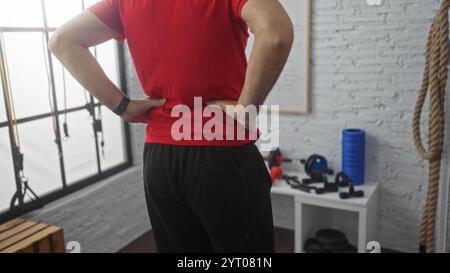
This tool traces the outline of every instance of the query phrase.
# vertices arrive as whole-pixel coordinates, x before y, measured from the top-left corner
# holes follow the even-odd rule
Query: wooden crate
[[[4,224],[0,225],[0,253],[65,253],[65,246],[63,229],[55,226],[51,226],[41,223],[18,218]]]

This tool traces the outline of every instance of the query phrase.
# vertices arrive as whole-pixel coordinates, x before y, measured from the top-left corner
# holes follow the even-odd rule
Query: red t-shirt
[[[243,7],[248,0],[173,0],[169,1],[155,0],[104,0],[89,8],[93,13],[108,26],[119,34],[118,40],[127,40],[138,76],[146,95],[152,98],[164,98],[168,101],[164,106],[153,110],[149,113],[146,142],[179,145],[237,146],[249,143],[249,140],[205,140],[194,140],[194,125],[192,131],[192,140],[175,140],[171,134],[172,126],[179,118],[170,117],[173,107],[182,104],[194,109],[194,97],[201,97],[204,103],[214,100],[238,100],[244,85],[247,63],[245,51],[248,37],[248,28],[240,15]]]

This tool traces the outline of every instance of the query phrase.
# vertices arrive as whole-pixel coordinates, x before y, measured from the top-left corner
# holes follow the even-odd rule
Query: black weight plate
[[[322,229],[324,230],[319,230],[316,234],[315,239],[316,237],[317,241],[323,245],[342,245],[346,244],[347,240],[345,234],[340,231],[332,229]]]
[[[343,242],[327,244],[324,245],[324,248],[329,251],[339,251],[344,249],[348,247],[349,244],[347,239],[345,239],[345,242]]]
[[[328,253],[328,252],[316,239],[312,238],[305,241],[304,246],[304,251],[307,253]]]
[[[356,247],[352,245],[349,245],[343,249],[335,251],[332,251],[332,253],[357,253],[357,249]]]

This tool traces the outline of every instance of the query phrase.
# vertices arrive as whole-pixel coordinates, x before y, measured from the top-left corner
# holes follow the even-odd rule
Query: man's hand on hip
[[[236,120],[239,124],[243,126],[247,129],[251,129],[251,123],[257,124],[256,123],[256,119],[257,113],[258,112],[254,113],[253,119],[250,119],[251,117],[248,112],[245,112],[248,110],[245,105],[241,105],[239,101],[226,101],[220,100],[218,101],[213,101],[206,103],[209,106],[215,106],[220,108],[229,116]],[[254,109],[257,111],[257,108]]]
[[[125,113],[121,116],[126,122],[131,123],[148,123],[148,114],[152,109],[163,106],[167,100],[163,99],[153,99],[147,98],[149,99],[131,100],[129,105]]]

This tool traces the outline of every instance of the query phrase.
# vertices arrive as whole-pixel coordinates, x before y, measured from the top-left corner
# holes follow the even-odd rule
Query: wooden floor
[[[155,244],[153,234],[152,232],[149,232],[144,235],[118,252],[121,253],[155,253]],[[276,253],[294,253],[294,231],[276,228],[275,231]]]

